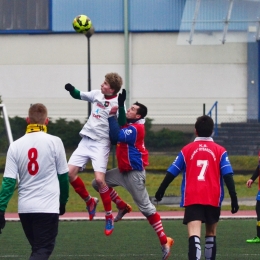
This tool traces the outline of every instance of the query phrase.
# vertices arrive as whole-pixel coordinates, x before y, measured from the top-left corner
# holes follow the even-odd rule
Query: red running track
[[[234,214],[233,214],[229,211],[223,211],[222,210],[220,219],[239,218],[256,218],[256,214],[255,210],[241,210]],[[60,216],[60,220],[65,220],[69,221],[76,220],[88,220],[88,213],[86,212],[67,212],[62,216]],[[159,211],[158,213],[160,214],[162,219],[182,219],[183,217],[184,211]],[[130,213],[125,215],[124,218],[126,220],[130,220],[147,219],[139,212],[132,212]],[[18,221],[19,217],[17,213],[10,213],[6,212],[5,215],[6,220],[11,221]],[[103,220],[105,215],[103,212],[97,212],[95,218],[93,219],[98,220]],[[113,215],[116,216],[117,212],[113,212]]]

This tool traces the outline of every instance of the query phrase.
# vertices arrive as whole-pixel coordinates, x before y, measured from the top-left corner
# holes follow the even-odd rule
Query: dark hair
[[[140,108],[137,109],[137,114],[142,116],[140,117],[143,118],[147,115],[148,110],[146,106],[142,104],[137,101],[133,104],[136,105]]]
[[[198,116],[196,123],[195,122],[195,127],[198,137],[210,137],[212,135],[214,126],[214,123],[211,117],[207,116],[208,115],[204,115],[199,117]]]

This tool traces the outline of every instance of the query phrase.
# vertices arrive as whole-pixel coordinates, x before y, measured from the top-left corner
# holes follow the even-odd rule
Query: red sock
[[[88,191],[87,191],[85,186],[81,178],[79,177],[77,177],[74,181],[70,183],[73,187],[76,193],[78,193],[81,198],[85,201],[88,199],[89,195]]]
[[[109,189],[107,185],[106,185],[100,189],[99,190],[100,196],[102,200],[105,211],[110,214],[112,213],[112,208],[110,194]]]
[[[114,188],[109,187],[110,196],[112,201],[116,204],[118,209],[123,209],[125,208],[127,204],[122,200],[116,191],[117,190],[112,189]]]
[[[150,224],[153,228],[157,234],[158,237],[160,241],[161,245],[163,245],[167,243],[167,237],[164,232],[163,226],[161,220],[160,216],[156,211],[156,213],[147,217],[148,220]]]

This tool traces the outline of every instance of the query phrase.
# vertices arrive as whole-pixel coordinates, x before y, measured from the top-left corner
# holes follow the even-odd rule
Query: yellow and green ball
[[[85,33],[90,29],[92,25],[91,21],[88,16],[84,15],[77,15],[79,16],[75,17],[72,23],[74,30],[79,33]]]

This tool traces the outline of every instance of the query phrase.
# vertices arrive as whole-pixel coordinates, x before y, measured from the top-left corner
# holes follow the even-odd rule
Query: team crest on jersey
[[[132,130],[130,129],[128,129],[124,131],[126,135],[128,135],[132,134]]]
[[[107,107],[109,106],[109,102],[107,101],[105,101],[104,106]]]

